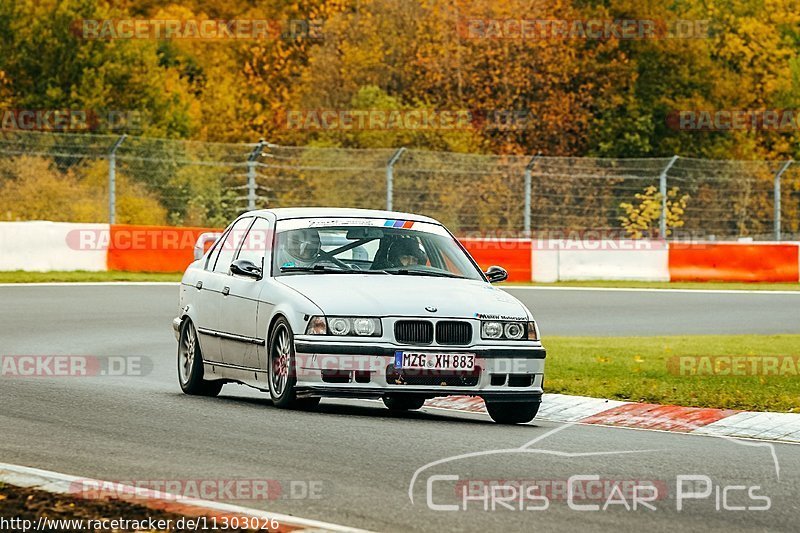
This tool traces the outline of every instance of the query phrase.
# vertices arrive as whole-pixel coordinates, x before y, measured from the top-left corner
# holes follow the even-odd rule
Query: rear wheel
[[[191,320],[187,319],[182,323],[178,352],[178,373],[179,381],[182,391],[187,394],[213,397],[218,395],[223,385],[223,381],[208,381],[204,380],[203,358],[196,330]]]
[[[383,402],[387,408],[393,411],[407,411],[420,409],[423,405],[425,401],[424,397],[413,396],[409,395],[387,395],[382,398]]]
[[[269,347],[268,373],[269,391],[274,405],[279,408],[289,408],[309,406],[313,407],[313,398],[298,400],[295,388],[296,381],[295,362],[293,344],[293,336],[289,325],[285,318],[281,317],[276,323],[270,336]]]
[[[486,407],[490,416],[496,423],[505,424],[517,424],[526,423],[532,421],[538,412],[540,402],[486,402]]]

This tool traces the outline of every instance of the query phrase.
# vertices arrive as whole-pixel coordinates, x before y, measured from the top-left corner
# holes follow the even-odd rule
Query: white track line
[[[227,513],[274,519],[282,525],[297,527],[305,531],[321,531],[343,533],[363,533],[367,531],[346,526],[265,511],[212,501],[189,498],[166,494],[160,498],[157,491],[121,485],[112,484],[122,492],[136,495],[143,500],[162,501]],[[38,489],[52,493],[76,496],[71,489],[74,483],[97,483],[102,485],[104,481],[78,477],[40,469],[4,463],[0,463],[0,481],[15,486]]]

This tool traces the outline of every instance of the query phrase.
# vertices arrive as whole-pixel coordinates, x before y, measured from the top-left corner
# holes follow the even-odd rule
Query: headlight
[[[503,327],[502,323],[498,322],[482,322],[481,333],[482,338],[489,339],[498,339],[502,337],[503,331]]]
[[[520,339],[524,337],[526,332],[524,327],[522,323],[512,322],[505,324],[504,333],[506,338],[513,339]]]
[[[350,332],[351,328],[349,319],[344,318],[332,318],[329,323],[330,332],[335,335],[346,335]]]
[[[379,321],[374,319],[364,318],[353,318],[353,328],[354,332],[358,335],[367,336],[372,336],[375,332],[377,328],[376,323],[377,322],[379,327]]]
[[[382,331],[380,319],[363,317],[331,317],[313,316],[310,320],[305,334],[314,335],[359,336],[382,336]]]
[[[481,322],[481,337],[484,339],[495,340],[493,339],[506,340],[538,340],[538,330],[534,322],[488,321]]]

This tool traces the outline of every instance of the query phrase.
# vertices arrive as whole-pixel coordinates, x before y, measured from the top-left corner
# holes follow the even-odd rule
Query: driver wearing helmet
[[[283,245],[279,253],[278,266],[312,266],[318,258],[321,247],[321,242],[318,230],[310,228],[287,231],[283,238]]]
[[[402,238],[395,241],[390,247],[388,253],[388,262],[390,267],[397,268],[418,265],[425,265],[427,261],[426,255],[417,242],[415,238]]]

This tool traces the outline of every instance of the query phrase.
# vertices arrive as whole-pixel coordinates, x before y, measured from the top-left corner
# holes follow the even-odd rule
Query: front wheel
[[[517,424],[526,423],[532,421],[538,412],[540,404],[539,402],[490,402],[486,401],[486,407],[489,415],[496,423],[505,424]]]
[[[269,391],[273,404],[279,408],[287,408],[302,407],[302,402],[298,402],[295,387],[296,381],[295,362],[293,344],[293,335],[287,319],[280,317],[272,330],[269,342],[268,373]]]
[[[191,320],[187,319],[182,323],[178,351],[178,375],[181,388],[183,392],[190,395],[209,396],[217,396],[223,387],[223,381],[208,381],[203,379],[204,375],[203,359],[196,330]]]

